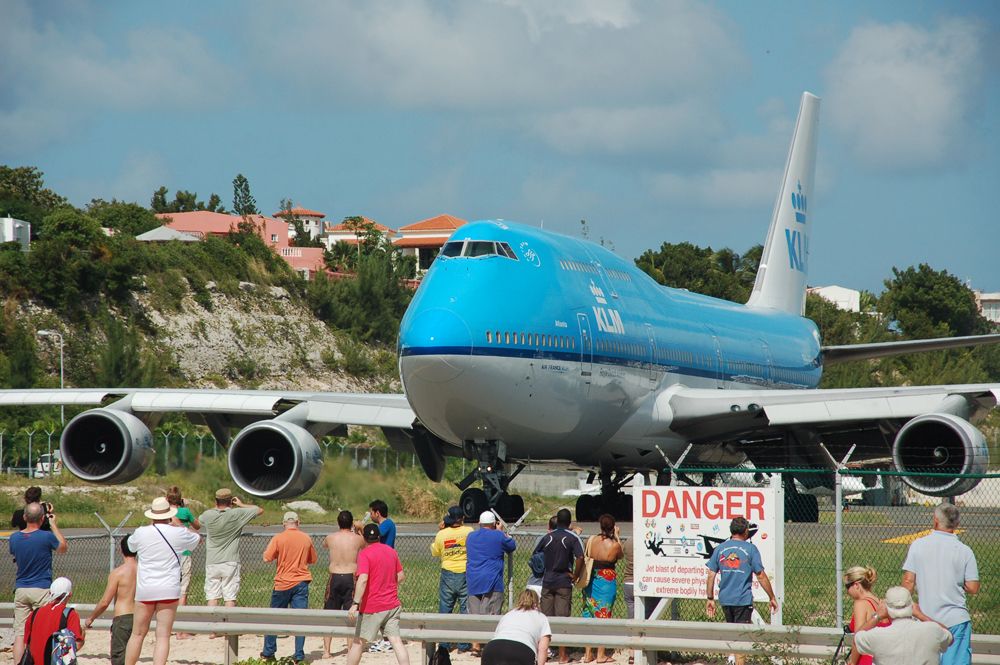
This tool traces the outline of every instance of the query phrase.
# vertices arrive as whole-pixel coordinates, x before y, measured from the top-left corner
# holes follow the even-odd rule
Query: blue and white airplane
[[[633,473],[664,469],[663,454],[675,461],[688,448],[687,464],[770,467],[832,466],[854,445],[853,461],[904,471],[906,483],[925,494],[950,497],[970,490],[979,480],[923,473],[972,474],[984,472],[988,461],[986,440],[973,423],[997,404],[1000,384],[817,390],[824,364],[995,341],[1000,335],[824,348],[814,323],[803,317],[809,256],[819,99],[805,92],[752,295],[745,305],[660,286],[633,264],[592,243],[501,220],[472,222],[455,231],[423,280],[401,323],[398,351],[403,396],[257,391],[123,389],[0,391],[0,405],[49,404],[94,405],[67,423],[60,443],[65,466],[82,479],[100,483],[123,483],[140,475],[152,459],[151,429],[165,412],[185,412],[192,421],[206,424],[228,448],[229,469],[237,486],[257,497],[286,498],[308,492],[323,467],[317,437],[354,425],[380,426],[392,446],[416,453],[430,479],[442,480],[445,456],[463,456],[479,463],[459,487],[467,516],[494,506],[504,517],[522,514],[523,501],[507,491],[509,481],[529,462],[561,462],[593,470],[602,483],[601,496],[582,496],[576,508],[582,520],[606,511],[627,517],[630,503],[620,490]],[[798,495],[792,483],[789,490],[809,521],[816,519],[815,497]],[[828,482],[830,475],[803,475],[800,484]]]

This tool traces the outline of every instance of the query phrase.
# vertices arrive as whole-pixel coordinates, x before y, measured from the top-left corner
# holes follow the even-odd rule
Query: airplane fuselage
[[[657,396],[673,385],[701,388],[814,388],[822,375],[819,334],[814,324],[804,317],[746,306],[659,285],[633,264],[593,243],[499,220],[469,223],[454,234],[425,277],[402,321],[399,346],[401,375],[408,400],[423,425],[446,442],[502,440],[511,458],[561,458],[587,465],[645,466],[659,463],[653,443],[674,449],[684,441],[669,430],[669,413],[657,413]],[[718,450],[702,451],[719,463]]]

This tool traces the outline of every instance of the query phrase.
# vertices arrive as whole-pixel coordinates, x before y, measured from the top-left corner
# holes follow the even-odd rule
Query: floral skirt
[[[611,611],[616,595],[617,588],[616,581],[616,570],[609,568],[594,570],[590,583],[584,589],[584,605],[581,616],[587,618],[611,618]]]

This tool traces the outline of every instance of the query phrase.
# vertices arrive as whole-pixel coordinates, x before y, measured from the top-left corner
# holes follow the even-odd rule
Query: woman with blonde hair
[[[501,618],[493,638],[484,648],[482,656],[482,665],[545,665],[551,636],[551,631],[547,617],[539,611],[539,597],[532,589],[525,589],[518,595],[516,606]]]
[[[873,593],[872,588],[877,578],[877,573],[874,568],[863,566],[853,566],[846,571],[843,579],[846,592],[853,600],[852,618],[848,626],[849,631],[853,633],[867,622],[876,613],[880,599]],[[851,653],[848,665],[873,665],[873,658],[869,655],[861,655],[855,648]],[[884,621],[877,626],[885,626],[890,625],[891,621]]]

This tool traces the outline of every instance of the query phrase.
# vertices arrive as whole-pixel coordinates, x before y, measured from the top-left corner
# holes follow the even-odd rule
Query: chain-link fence
[[[931,529],[933,508],[941,499],[918,494],[903,485],[895,474],[881,472],[875,482],[863,471],[843,471],[845,495],[839,506],[831,496],[797,494],[786,504],[786,518],[791,509],[805,512],[810,521],[793,521],[785,523],[784,546],[785,600],[783,610],[786,625],[837,626],[838,595],[845,592],[837,573],[837,515],[841,517],[842,569],[861,564],[875,568],[879,575],[873,591],[879,596],[902,579],[901,567],[910,543]],[[971,547],[977,558],[982,592],[967,599],[976,633],[1000,634],[1000,592],[996,580],[1000,578],[1000,551],[995,545],[1000,539],[1000,474],[982,476],[978,486],[955,500],[961,511],[960,539]],[[400,532],[395,543],[407,574],[400,593],[406,611],[437,611],[440,562],[429,554],[434,532],[414,533]],[[55,574],[68,576],[75,582],[77,602],[95,602],[101,595],[109,565],[109,536],[72,536],[69,554],[54,556]],[[272,534],[248,532],[241,538],[242,584],[238,604],[246,606],[269,606],[275,565],[262,562],[262,554]],[[518,546],[510,561],[509,572],[514,590],[522,589],[529,575],[528,558],[540,532],[521,531],[515,534]],[[310,607],[321,607],[327,579],[327,557],[321,545],[325,534],[315,527],[307,527],[320,554],[320,562],[312,568],[314,580],[310,590]],[[194,550],[193,575],[188,600],[192,604],[204,604],[204,547]],[[777,473],[718,471],[720,484],[747,486],[780,477]],[[704,620],[704,600],[674,600],[669,616],[685,620]],[[13,581],[15,571],[10,557],[0,557],[0,579]],[[625,617],[624,604],[620,597],[614,608],[615,617]],[[574,615],[581,609],[581,595],[574,592]],[[851,600],[841,595],[844,614],[850,614]],[[801,470],[793,473],[800,480],[817,470]],[[585,524],[585,534],[595,532],[593,524]]]

